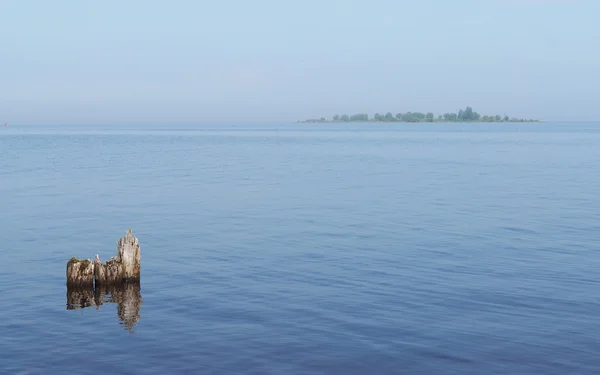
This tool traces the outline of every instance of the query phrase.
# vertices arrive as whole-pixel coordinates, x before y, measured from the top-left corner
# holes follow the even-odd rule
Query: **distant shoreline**
[[[470,107],[466,107],[465,110],[460,109],[458,113],[447,113],[435,115],[431,112],[426,113],[418,112],[414,112],[398,113],[394,116],[390,111],[384,115],[377,113],[372,117],[365,113],[354,114],[350,116],[346,114],[341,115],[335,114],[330,121],[323,117],[316,119],[309,119],[296,122],[301,123],[330,123],[369,122],[397,122],[412,123],[417,122],[466,123],[492,123],[543,122],[539,120],[509,117],[505,114],[504,116],[496,115],[486,115],[482,116]]]
[[[480,120],[476,121],[470,120],[471,121],[461,120],[452,121],[450,120],[441,120],[435,119],[432,121],[415,121],[393,120],[391,121],[377,120],[353,121],[331,120],[310,119],[301,121],[299,120],[295,123],[528,123],[535,122],[540,123],[545,122],[541,120],[525,119],[511,119],[508,121],[484,121]]]

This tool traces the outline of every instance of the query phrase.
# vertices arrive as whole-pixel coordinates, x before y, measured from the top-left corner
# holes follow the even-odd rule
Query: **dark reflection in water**
[[[98,309],[105,303],[117,303],[117,314],[124,328],[130,332],[135,333],[132,329],[138,321],[140,317],[140,309],[142,302],[141,291],[141,287],[139,283],[127,283],[129,284],[96,286],[95,288],[67,287],[67,310],[72,310],[94,306]]]

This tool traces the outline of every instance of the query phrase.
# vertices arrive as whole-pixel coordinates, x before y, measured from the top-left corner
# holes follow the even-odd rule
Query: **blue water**
[[[387,124],[246,126],[189,128],[145,127],[12,126],[0,129],[0,250],[0,374],[128,373],[157,374],[600,374],[600,194],[600,123],[549,124]],[[91,258],[97,253],[104,260],[116,254],[116,242],[129,227],[139,239],[142,253],[142,290],[123,293],[120,301],[67,310],[66,263],[72,256]]]

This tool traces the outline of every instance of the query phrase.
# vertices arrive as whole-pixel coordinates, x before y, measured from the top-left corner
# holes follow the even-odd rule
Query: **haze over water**
[[[0,129],[0,200],[2,248],[0,330],[0,374],[114,373],[169,374],[197,373],[220,374],[597,374],[600,368],[598,323],[600,294],[598,279],[600,131],[600,123],[546,123],[538,124],[300,124],[193,128],[102,126],[7,127]],[[116,254],[116,242],[129,227],[139,239],[142,251],[142,290],[122,291],[98,308],[68,309],[64,267],[72,256],[90,258],[98,253],[103,260]]]
[[[338,114],[418,112],[442,114],[470,106],[481,114],[559,121],[600,121],[600,84],[597,69],[600,64],[599,0],[436,0],[408,1],[373,0],[365,1],[329,0],[278,1],[270,0],[205,2],[180,0],[170,3],[154,0],[84,2],[77,0],[46,1],[4,0],[0,4],[0,54],[0,123],[41,125],[172,124],[275,124]]]

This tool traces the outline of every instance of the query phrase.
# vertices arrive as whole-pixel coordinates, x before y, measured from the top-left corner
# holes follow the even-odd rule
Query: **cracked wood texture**
[[[141,251],[138,240],[135,236],[133,236],[131,230],[128,230],[125,236],[120,239],[117,243],[117,255],[102,264],[97,254],[94,263],[94,273],[96,284],[100,285],[115,284],[126,282],[140,282],[140,271]]]
[[[125,236],[119,239],[117,243],[117,255],[103,264],[97,254],[93,262],[89,260],[80,260],[76,258],[72,258],[67,264],[66,274],[67,280],[67,285],[74,286],[89,286],[94,287],[94,280],[97,285],[112,285],[127,282],[140,282],[140,269],[141,251],[138,240],[135,236],[132,235],[132,231],[128,230]]]
[[[67,263],[66,273],[67,281],[67,285],[74,286],[88,286],[92,287],[94,279],[94,265],[89,259],[85,260],[80,260],[74,257]]]

